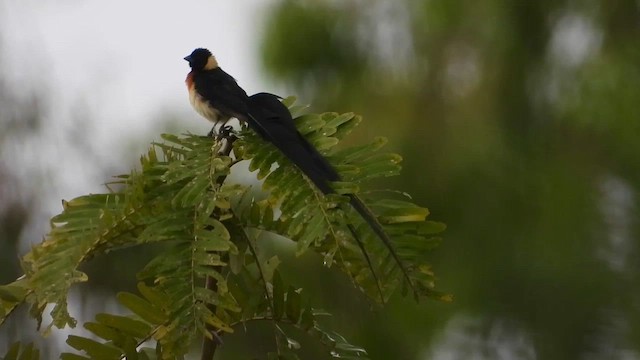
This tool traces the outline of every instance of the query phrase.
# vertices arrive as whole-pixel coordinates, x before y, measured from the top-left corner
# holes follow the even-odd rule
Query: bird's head
[[[217,68],[218,64],[215,58],[209,50],[202,48],[197,48],[189,55],[183,58],[188,61],[190,67],[195,71],[210,70]]]

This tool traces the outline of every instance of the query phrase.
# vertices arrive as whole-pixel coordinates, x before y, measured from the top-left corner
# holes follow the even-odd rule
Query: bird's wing
[[[234,78],[219,68],[199,73],[194,79],[195,88],[198,94],[208,101],[211,106],[226,115],[237,118],[241,120],[246,120],[248,109],[248,97],[246,93],[237,83]]]

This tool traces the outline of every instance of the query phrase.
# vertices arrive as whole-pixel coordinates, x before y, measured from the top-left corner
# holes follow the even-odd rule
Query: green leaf
[[[297,105],[295,106],[291,106],[289,109],[290,113],[295,116],[296,115],[305,111],[309,106],[310,105]]]
[[[350,121],[355,118],[355,114],[350,112],[348,113],[344,113],[332,119],[327,121],[326,126],[331,127],[337,128],[341,125]]]
[[[428,209],[424,208],[408,208],[404,209],[385,210],[383,214],[379,216],[379,220],[381,223],[390,224],[406,222],[416,222],[423,221],[429,213]]]
[[[384,137],[377,137],[370,143],[365,145],[361,145],[348,148],[341,150],[333,155],[337,158],[339,158],[345,163],[351,163],[359,161],[370,156],[387,144],[388,140]]]
[[[68,345],[78,350],[84,351],[88,355],[92,358],[108,360],[109,359],[119,359],[123,354],[121,350],[111,345],[101,343],[94,340],[78,336],[73,335],[69,335],[66,341]]]
[[[198,300],[208,304],[212,304],[222,308],[237,312],[241,310],[235,302],[233,298],[229,296],[224,295],[212,290],[204,288],[195,288],[195,296]]]
[[[123,339],[125,335],[119,331],[113,328],[103,324],[94,322],[88,322],[84,324],[84,328],[88,330],[97,336],[103,339],[108,340],[118,340]]]
[[[391,224],[405,222],[417,222],[424,221],[429,214],[428,209],[416,205],[409,202],[398,200],[384,199],[371,204],[371,206],[379,215],[380,222]]]
[[[422,235],[428,235],[443,232],[446,228],[446,224],[442,223],[443,222],[430,221],[426,221],[421,223],[420,222],[417,232]]]
[[[174,206],[186,207],[195,205],[199,201],[199,197],[208,189],[211,184],[209,178],[204,176],[200,176],[192,179],[187,185],[183,187],[181,191],[176,194],[173,201]],[[202,171],[208,171],[210,165],[206,164],[208,165],[203,166]]]
[[[151,287],[147,286],[144,282],[139,282],[137,285],[138,290],[144,297],[146,299],[152,304],[160,308],[165,308],[168,304],[167,298],[160,292]]]
[[[320,129],[325,125],[325,122],[320,115],[316,114],[307,114],[294,119],[297,123],[297,128],[300,133],[304,135],[311,133]]]
[[[327,150],[333,147],[338,144],[339,140],[337,138],[331,137],[320,137],[313,141],[313,145],[320,151]]]
[[[125,292],[121,292],[117,294],[117,298],[121,303],[135,314],[144,320],[152,324],[159,324],[163,323],[167,320],[166,316],[162,310],[157,308],[152,304],[137,295]]]
[[[202,229],[198,229],[195,233],[196,241],[196,245],[199,251],[227,251],[231,249],[233,245],[227,238],[221,237],[217,234],[209,230]]]
[[[281,100],[282,103],[289,108],[295,103],[296,99],[296,97],[294,96],[289,96]]]
[[[336,193],[339,194],[350,194],[357,193],[359,190],[359,186],[356,184],[352,182],[336,181],[337,182],[332,182],[332,186]]]
[[[324,227],[326,223],[324,218],[318,214],[312,218],[306,223],[305,228],[305,232],[299,240],[297,244],[296,255],[299,256],[304,253],[311,244],[317,239],[322,237],[326,229]]]
[[[25,285],[23,281],[20,281],[15,283],[0,286],[0,299],[6,301],[15,303],[23,301],[27,293],[27,289],[23,286]]]
[[[98,313],[95,317],[98,322],[116,329],[137,338],[144,338],[148,336],[152,329],[152,327],[146,323],[129,317],[102,313]]]

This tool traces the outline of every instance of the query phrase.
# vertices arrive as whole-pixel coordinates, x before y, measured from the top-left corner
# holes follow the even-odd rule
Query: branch
[[[222,344],[222,340],[220,336],[212,325],[207,324],[206,327],[212,337],[208,337],[205,333],[203,340],[201,354],[201,360],[212,360],[217,349],[218,345]],[[225,133],[216,139],[217,142],[223,142],[218,152],[218,155],[225,156],[229,156],[233,148],[233,144],[238,138],[234,135],[230,133]],[[217,282],[215,278],[206,275],[205,288],[213,291],[217,291]],[[216,186],[219,187],[224,183],[226,176],[221,176],[216,179]],[[209,310],[215,313],[216,309],[214,305],[210,304],[208,306]],[[215,211],[210,216],[215,216]]]

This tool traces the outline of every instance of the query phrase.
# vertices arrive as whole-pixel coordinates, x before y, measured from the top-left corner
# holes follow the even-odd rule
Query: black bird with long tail
[[[222,127],[232,118],[236,118],[276,147],[324,194],[336,193],[331,186],[331,182],[340,180],[340,176],[324,157],[298,132],[290,112],[277,95],[266,93],[260,93],[250,96],[238,85],[234,78],[220,68],[214,56],[207,49],[197,48],[186,58],[192,70],[186,78],[190,101],[195,110],[205,118]],[[391,240],[376,217],[355,194],[347,194],[351,205],[382,241],[401,270],[409,286],[415,291],[407,270],[394,248]],[[369,265],[381,293],[380,285],[367,252],[353,225],[347,224]]]

